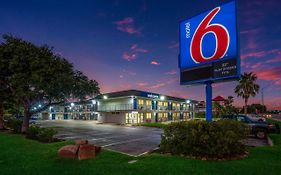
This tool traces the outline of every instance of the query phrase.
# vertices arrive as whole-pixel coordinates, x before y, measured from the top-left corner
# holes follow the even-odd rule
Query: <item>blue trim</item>
[[[155,116],[155,122],[158,122],[158,113],[156,113]]]
[[[212,120],[212,82],[207,82],[206,85],[206,120],[207,122],[211,122]]]
[[[133,109],[136,110],[137,110],[138,106],[137,99],[135,97],[133,100]]]
[[[171,121],[172,121],[172,113],[170,111],[168,114],[168,120]]]

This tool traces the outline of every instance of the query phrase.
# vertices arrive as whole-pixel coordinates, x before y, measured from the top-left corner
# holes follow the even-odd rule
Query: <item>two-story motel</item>
[[[42,113],[42,118],[49,120],[66,120],[70,119],[77,120],[96,120],[101,123],[131,124],[147,123],[152,122],[180,121],[187,120],[194,117],[195,108],[195,104],[193,100],[175,97],[154,93],[136,90],[125,90],[127,91],[122,91],[102,94],[86,102],[82,103],[69,103],[64,105],[58,106],[53,106],[49,109]]]

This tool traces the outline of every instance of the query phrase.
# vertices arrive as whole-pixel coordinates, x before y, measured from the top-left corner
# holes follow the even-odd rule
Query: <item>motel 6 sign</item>
[[[199,73],[190,71],[196,69],[200,72],[200,67],[204,67],[206,68],[201,72],[206,74],[205,76],[193,77],[182,75],[184,77],[182,82],[196,81],[215,80],[231,77],[233,78],[238,76],[240,69],[240,64],[238,52],[237,30],[236,9],[236,1],[232,1],[228,3],[214,8],[206,12],[192,18],[185,20],[180,23],[180,47],[179,66],[182,72],[189,71],[188,74]],[[228,70],[231,65],[231,73],[223,72],[224,70]],[[222,62],[222,65],[218,65],[216,62]],[[210,67],[207,71],[206,67]],[[216,76],[220,74],[220,76]]]

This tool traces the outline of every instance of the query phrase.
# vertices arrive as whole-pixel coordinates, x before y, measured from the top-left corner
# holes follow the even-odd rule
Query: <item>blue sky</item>
[[[60,54],[74,64],[75,67],[100,83],[102,92],[130,89],[150,90],[154,92],[200,100],[204,100],[204,86],[187,87],[179,85],[179,72],[177,58],[179,51],[178,31],[180,21],[191,17],[228,1],[222,0],[188,0],[184,1],[174,0],[161,1],[153,0],[122,0],[68,1],[64,0],[56,1],[31,0],[25,1],[10,0],[1,2],[0,11],[0,34],[9,33],[40,45],[47,44],[54,47],[56,53]],[[259,76],[259,83],[264,89],[265,103],[272,108],[281,108],[281,34],[281,23],[277,21],[281,18],[281,2],[277,0],[264,0],[246,1],[238,0],[238,11],[241,47],[242,72],[247,71],[253,71]],[[220,95],[226,96],[231,95],[236,96],[233,92],[236,82],[214,84],[213,96]],[[261,102],[260,94],[250,102]],[[241,105],[241,99],[235,99],[237,105]]]

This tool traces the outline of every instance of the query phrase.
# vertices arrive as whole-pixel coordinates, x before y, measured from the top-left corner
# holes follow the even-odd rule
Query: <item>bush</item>
[[[37,140],[38,139],[38,135],[40,131],[41,128],[39,126],[35,125],[31,125],[28,130],[27,133],[26,137],[30,139],[34,139]]]
[[[8,128],[12,129],[14,133],[21,133],[22,121],[23,120],[20,120],[14,117],[12,117],[7,120],[6,125]]]
[[[247,126],[242,123],[235,121],[226,119],[215,122],[208,123],[205,121],[192,121],[184,122],[172,123],[168,125],[164,128],[164,133],[161,140],[160,149],[162,152],[195,157],[200,158],[216,159],[227,158],[243,154],[245,154],[246,148],[244,144],[243,145],[243,140],[247,138],[248,132]]]
[[[56,133],[57,135],[57,131],[51,128],[40,128],[38,135],[38,140],[42,142],[53,142],[55,141],[54,136]]]

